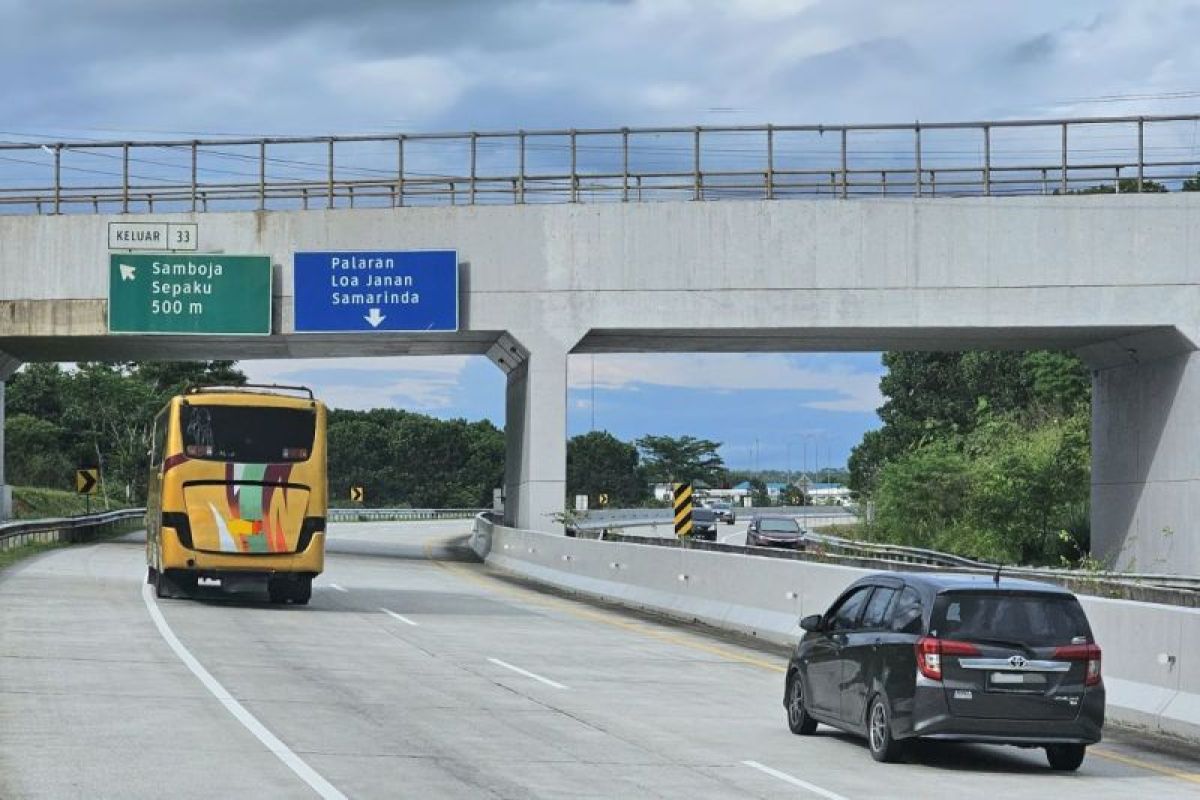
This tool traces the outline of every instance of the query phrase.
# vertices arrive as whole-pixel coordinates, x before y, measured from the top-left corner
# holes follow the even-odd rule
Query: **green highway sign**
[[[109,291],[109,332],[114,333],[253,335],[269,335],[271,331],[271,261],[269,256],[253,255],[153,254],[117,253],[110,255]]]

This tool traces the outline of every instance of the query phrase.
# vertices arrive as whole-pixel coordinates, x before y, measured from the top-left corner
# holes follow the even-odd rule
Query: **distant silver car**
[[[729,525],[733,525],[736,521],[736,513],[732,505],[727,502],[713,502],[711,507],[715,514],[718,521],[723,522]]]

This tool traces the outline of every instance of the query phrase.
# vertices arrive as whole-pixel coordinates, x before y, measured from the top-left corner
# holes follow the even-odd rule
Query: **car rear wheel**
[[[1050,745],[1045,748],[1048,761],[1051,769],[1061,771],[1073,771],[1079,768],[1085,757],[1086,746],[1081,744],[1063,744],[1061,745]]]
[[[788,722],[790,730],[796,735],[812,735],[816,730],[818,722],[807,713],[804,703],[802,681],[796,673],[792,673],[788,683],[787,694],[788,701],[787,706]]]
[[[901,756],[902,744],[893,738],[890,723],[890,710],[884,697],[878,696],[872,701],[868,715],[868,743],[872,757],[879,762],[894,762]]]

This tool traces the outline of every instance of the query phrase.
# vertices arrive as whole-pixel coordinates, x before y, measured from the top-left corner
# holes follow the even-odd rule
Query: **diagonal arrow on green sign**
[[[261,255],[135,254],[110,254],[109,285],[109,333],[257,335],[270,335],[272,302],[270,257]]]

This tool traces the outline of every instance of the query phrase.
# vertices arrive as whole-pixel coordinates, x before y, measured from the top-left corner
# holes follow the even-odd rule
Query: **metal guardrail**
[[[596,509],[583,512],[570,527],[579,530],[616,530],[628,528],[667,525],[673,523],[673,510],[668,508],[646,508],[642,509]],[[805,508],[795,507],[737,507],[733,509],[738,520],[748,520],[756,514],[786,514],[796,517],[805,528],[820,527],[857,520],[856,516],[848,512],[832,512],[822,513],[826,507],[820,506],[810,506]]]
[[[905,563],[959,568],[992,573],[1000,566],[1002,573],[1027,577],[1084,579],[1196,591],[1200,591],[1200,576],[1184,576],[1155,573],[1140,573],[1018,566],[1004,566],[947,553],[919,548],[846,539],[825,534],[810,534],[809,538],[821,543],[825,552],[855,557],[876,557]]]
[[[1056,194],[1098,185],[1131,192],[1158,189],[1148,182],[1175,183],[1195,177],[1200,167],[1195,140],[1200,114],[861,125],[781,125],[582,129],[301,137],[221,138],[186,140],[0,142],[0,209],[13,213],[111,213],[549,203],[907,196],[924,197]]]
[[[472,519],[484,509],[476,508],[442,509],[385,508],[331,508],[326,511],[328,522],[433,520],[450,519]]]
[[[61,541],[84,541],[95,536],[108,526],[144,517],[145,508],[132,508],[95,514],[70,517],[12,522],[0,524],[0,551],[34,543],[47,543]]]
[[[899,567],[939,568],[993,574],[1000,565],[949,553],[922,548],[850,539],[809,531],[805,535],[806,541],[817,546],[808,550],[822,558],[838,560],[868,560]],[[1002,574],[1059,581],[1088,581],[1132,587],[1144,587],[1200,592],[1200,576],[1184,576],[1155,573],[1135,573],[1043,567],[1001,566]],[[601,512],[588,512],[588,516],[573,526],[580,532],[601,532],[601,537],[676,547],[677,543],[671,538],[621,535],[621,529],[670,524],[671,512],[666,509],[615,509]],[[753,548],[717,542],[703,543],[704,547],[763,555],[777,555],[789,552],[762,548]],[[810,528],[836,517],[804,514],[796,516]],[[768,508],[745,511],[784,512],[788,509]],[[702,543],[688,543],[698,547]]]

